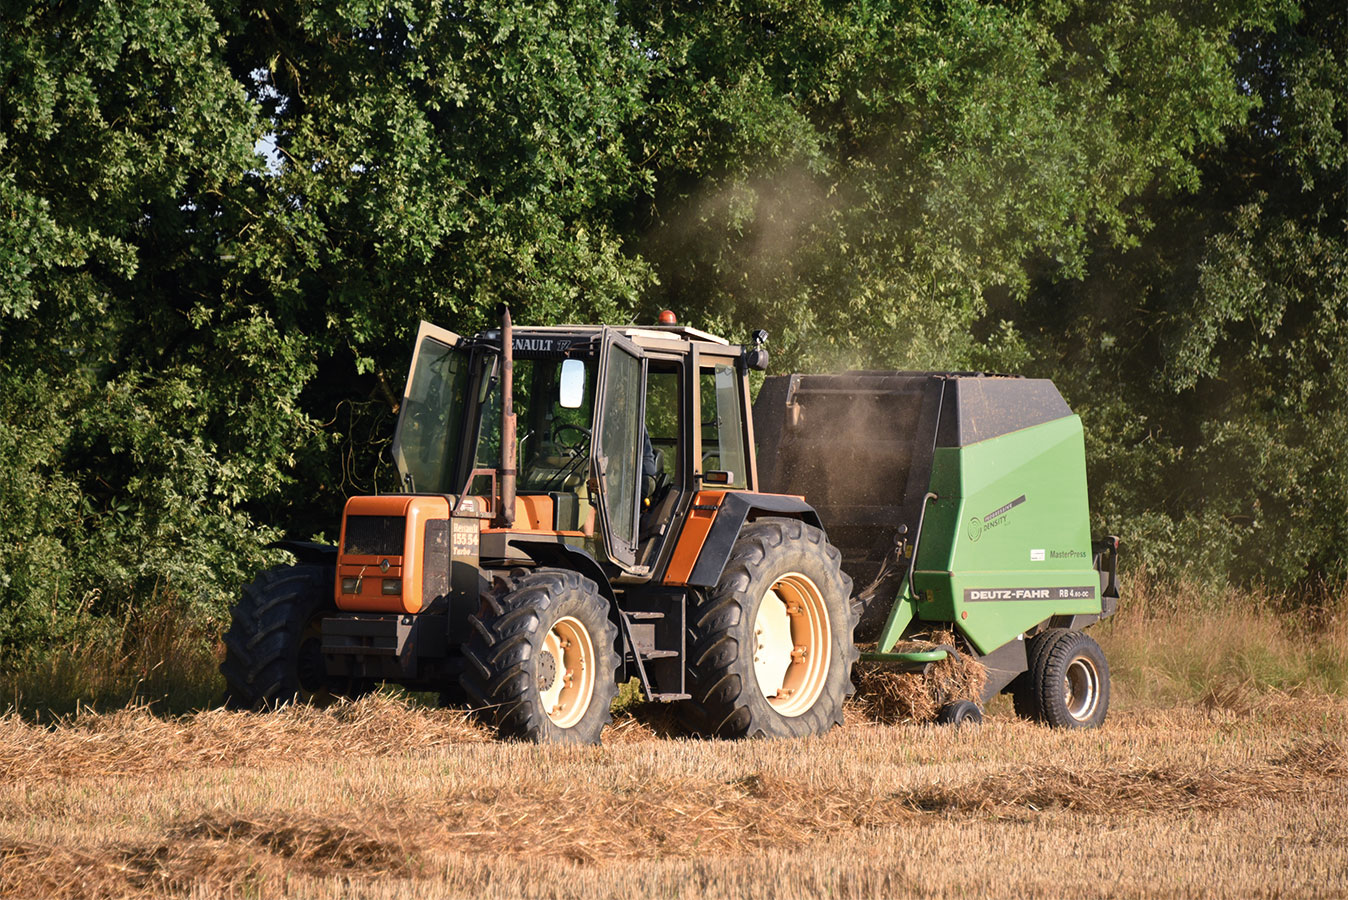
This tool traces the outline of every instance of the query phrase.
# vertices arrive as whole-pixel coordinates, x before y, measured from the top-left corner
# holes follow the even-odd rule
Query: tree
[[[624,321],[650,278],[647,264],[627,251],[610,212],[650,178],[636,162],[629,131],[643,109],[650,62],[608,4],[460,3],[413,0],[394,4],[326,3],[259,5],[234,22],[229,56],[236,78],[248,84],[274,135],[278,165],[259,181],[250,226],[224,243],[240,290],[268,301],[284,331],[302,334],[321,374],[308,382],[300,405],[332,442],[311,441],[300,452],[305,479],[253,507],[261,519],[287,522],[301,535],[332,528],[349,493],[397,489],[386,452],[417,321],[426,318],[469,334],[488,324],[496,302],[511,302],[517,322]]]
[[[983,350],[973,335],[990,297],[1025,298],[1033,275],[1047,268],[1056,278],[1080,275],[1096,234],[1108,245],[1128,245],[1146,225],[1131,200],[1152,185],[1192,185],[1197,177],[1194,148],[1215,142],[1252,104],[1231,78],[1230,31],[1261,16],[1257,4],[1196,8],[1138,3],[985,3],[971,2],[851,4],[736,2],[695,7],[647,1],[622,5],[643,43],[660,63],[643,148],[655,167],[654,191],[632,214],[661,284],[643,308],[669,305],[735,334],[763,324],[774,332],[783,367],[850,365],[958,366],[1015,352],[1014,336]]]
[[[251,400],[258,384],[271,378],[281,337],[257,328],[257,320],[221,314],[224,269],[216,252],[220,232],[232,224],[228,195],[258,162],[251,149],[261,130],[253,109],[221,60],[222,35],[209,5],[193,0],[143,0],[132,4],[7,6],[0,49],[0,415],[0,506],[7,511],[0,524],[0,644],[29,641],[65,626],[76,609],[105,613],[157,592],[178,592],[201,608],[218,607],[227,587],[260,558],[258,536],[237,509],[237,498],[259,482],[278,481],[282,462],[255,442],[283,443],[294,423],[266,423],[254,434]]]
[[[1128,532],[1135,554],[1163,573],[1186,571],[1213,580],[1261,580],[1278,587],[1347,575],[1342,553],[1348,476],[1339,442],[1347,424],[1342,401],[1348,377],[1348,230],[1348,103],[1348,14],[1338,4],[1309,2],[1281,11],[1268,28],[1246,28],[1235,34],[1234,82],[1252,102],[1251,115],[1200,157],[1197,188],[1187,193],[1150,192],[1138,206],[1157,226],[1135,249],[1097,249],[1084,280],[1041,284],[1036,299],[1015,318],[1046,358],[1062,360],[1049,368],[1072,387],[1093,435],[1091,475],[1105,514]]]

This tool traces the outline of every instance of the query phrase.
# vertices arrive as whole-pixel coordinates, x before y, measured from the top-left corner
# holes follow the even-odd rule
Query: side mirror
[[[567,359],[562,362],[560,375],[559,394],[559,402],[561,407],[568,409],[578,409],[583,405],[585,390],[585,366],[583,361],[578,359]]]

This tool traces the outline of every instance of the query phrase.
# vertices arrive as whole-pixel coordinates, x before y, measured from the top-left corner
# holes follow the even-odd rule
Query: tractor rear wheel
[[[851,580],[840,570],[840,557],[821,530],[795,519],[764,518],[746,525],[736,542],[717,586],[690,609],[688,668],[690,698],[675,707],[684,726],[694,733],[727,737],[795,737],[823,733],[843,720],[843,700],[852,693],[851,671],[858,654],[852,635],[858,616],[850,602]]]
[[[1034,637],[1029,648],[1029,668],[1012,686],[1013,703],[1018,714],[1057,728],[1070,729],[1086,729],[1101,726],[1107,714],[1110,695],[1109,669],[1103,652],[1093,638],[1083,632],[1063,629],[1050,629]]]
[[[609,617],[609,606],[593,581],[569,570],[539,569],[523,577],[506,596],[485,598],[483,609],[469,619],[469,639],[462,645],[467,667],[460,681],[470,707],[495,726],[501,737],[543,744],[598,744],[604,725],[611,720],[610,708],[617,691],[617,628]]]
[[[220,668],[226,682],[226,704],[232,708],[261,709],[296,701],[326,707],[340,696],[355,697],[370,690],[371,685],[350,679],[338,679],[328,676],[321,652],[321,620],[324,615],[336,611],[334,600],[335,568],[315,565],[280,566],[265,571],[243,590],[239,603],[232,610],[232,622],[223,639],[227,654]]]

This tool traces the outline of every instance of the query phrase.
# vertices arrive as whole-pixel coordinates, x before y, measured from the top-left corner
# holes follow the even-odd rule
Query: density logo
[[[1022,495],[983,517],[985,524],[1005,516],[1010,511],[1017,506],[1023,504],[1026,500],[1026,495]]]
[[[1017,498],[980,518],[976,517],[970,520],[967,532],[969,539],[974,542],[978,541],[985,531],[999,526],[1005,522],[1008,514],[1016,507],[1026,502],[1026,495],[1022,495]]]

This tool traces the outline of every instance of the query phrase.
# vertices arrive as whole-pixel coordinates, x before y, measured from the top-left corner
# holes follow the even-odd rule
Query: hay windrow
[[[326,759],[339,755],[374,756],[427,753],[445,745],[491,740],[491,734],[462,713],[420,708],[392,698],[374,695],[353,703],[343,703],[324,710],[298,705],[267,714],[213,710],[180,717],[159,717],[140,707],[105,714],[85,713],[50,728],[31,725],[13,714],[0,718],[0,780],[147,775],[168,768],[209,768],[239,765],[262,766]]]
[[[238,712],[216,709],[175,717],[157,716],[142,706],[109,713],[86,712],[46,727],[28,723],[15,714],[0,716],[0,780],[33,780],[88,777],[120,777],[154,773],[163,769],[220,768],[242,764],[259,767],[325,760],[338,755],[369,757],[428,754],[448,745],[493,741],[493,732],[464,712],[421,707],[379,694],[324,709],[298,705],[267,713]],[[620,716],[603,732],[604,745],[618,745],[682,736],[670,707],[661,704],[640,704],[633,713]]]
[[[550,860],[599,868],[657,860],[749,859],[769,851],[813,847],[843,835],[871,835],[865,841],[887,840],[885,829],[929,828],[941,820],[1024,820],[1045,816],[1160,817],[1208,812],[1339,790],[1348,773],[1348,757],[1338,740],[1302,740],[1248,765],[1179,765],[1063,768],[1044,765],[1010,768],[966,781],[927,780],[897,790],[877,790],[867,777],[803,779],[791,768],[749,769],[713,779],[636,768],[625,780],[535,779],[457,788],[382,807],[376,815],[341,804],[316,811],[210,811],[170,821],[135,844],[110,836],[105,841],[64,844],[0,837],[0,897],[111,898],[195,894],[282,897],[292,877],[349,879],[418,878],[447,859],[531,865]]]
[[[287,872],[285,861],[244,846],[212,843],[117,845],[86,849],[0,839],[0,897],[43,898],[55,900],[95,900],[180,895],[194,888],[219,896],[229,895],[239,887],[279,882]],[[279,892],[272,890],[261,895],[276,896]]]
[[[487,790],[449,799],[432,812],[442,825],[439,839],[459,852],[561,858],[588,862],[649,856],[674,857],[745,854],[775,847],[806,846],[838,831],[912,824],[916,814],[933,812],[959,816],[1028,815],[1055,810],[1094,814],[1169,814],[1243,806],[1272,795],[1314,792],[1346,774],[1344,749],[1333,741],[1295,745],[1286,755],[1252,767],[1216,769],[1157,767],[1071,771],[1047,767],[1027,767],[994,774],[972,782],[951,784],[933,783],[887,794],[840,786],[807,786],[770,773],[752,772],[715,785],[669,779],[599,793],[584,783],[549,790],[534,786],[517,791]]]
[[[633,705],[625,712],[616,716],[611,724],[604,729],[602,743],[607,746],[686,737],[686,732],[678,721],[671,703],[643,702]]]
[[[415,858],[415,851],[396,823],[382,822],[376,825],[364,821],[359,827],[346,819],[305,815],[275,815],[259,818],[226,816],[210,814],[172,829],[171,836],[177,841],[212,841],[249,844],[323,873],[333,869],[359,872],[368,877],[404,873]]]
[[[1304,793],[1322,789],[1326,782],[1348,778],[1348,760],[1341,745],[1332,741],[1298,743],[1285,755],[1261,765],[1217,769],[1162,766],[1074,771],[1048,767],[1030,767],[990,775],[971,784],[955,786],[933,784],[907,792],[906,801],[912,808],[926,812],[1005,814],[1015,812],[1039,812],[1054,809],[1093,814],[1170,813],[1229,808],[1248,804],[1273,795]]]
[[[484,790],[448,800],[434,811],[442,824],[439,840],[460,852],[530,857],[549,856],[587,862],[655,856],[680,858],[753,853],[766,848],[804,846],[833,831],[895,824],[913,819],[913,811],[885,796],[858,790],[805,788],[775,776],[756,772],[714,784],[667,779],[599,793],[587,784],[566,785],[559,790],[531,787],[517,791]]]
[[[232,818],[213,814],[171,829],[163,841],[148,843],[116,843],[90,849],[0,839],[0,897],[87,898],[116,898],[178,895],[194,889],[217,895],[285,896],[282,890],[258,891],[261,884],[279,885],[295,874],[368,878],[416,873],[419,855],[403,841],[400,831],[386,824],[377,829],[354,826],[347,821],[306,816],[273,816],[260,819]]]

